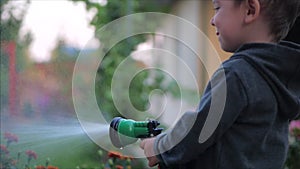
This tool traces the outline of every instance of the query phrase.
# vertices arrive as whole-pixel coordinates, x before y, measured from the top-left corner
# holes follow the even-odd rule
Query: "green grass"
[[[27,141],[22,141],[22,138],[31,137],[23,135],[18,135],[19,139],[18,143],[12,142],[7,149],[11,152],[9,154],[11,157],[16,159],[19,151],[21,153],[19,162],[17,166],[21,169],[27,162],[28,158],[24,151],[28,150],[32,150],[37,153],[38,157],[35,161],[33,158],[30,162],[30,166],[32,167],[36,165],[45,165],[47,159],[50,159],[50,165],[59,167],[61,169],[71,169],[84,165],[90,168],[98,167],[99,165],[100,157],[97,152],[100,148],[94,143],[85,135],[81,135],[65,138],[61,138],[57,140],[53,139],[46,140],[37,138],[31,138],[32,141],[28,142],[28,139],[24,139]],[[6,141],[1,137],[1,144],[6,145]]]

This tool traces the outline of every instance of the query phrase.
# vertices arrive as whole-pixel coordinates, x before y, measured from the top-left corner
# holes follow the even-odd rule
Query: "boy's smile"
[[[241,45],[242,41],[243,34],[242,33],[242,27],[243,19],[242,6],[236,5],[233,0],[213,0],[214,10],[215,10],[215,14],[211,20],[211,24],[216,27],[216,34],[218,37],[221,46],[223,50],[230,52],[233,52]]]

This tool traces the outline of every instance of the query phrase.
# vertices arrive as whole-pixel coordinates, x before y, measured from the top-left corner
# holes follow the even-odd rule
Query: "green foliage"
[[[13,3],[16,1],[8,0],[2,0],[0,1],[1,9],[1,18],[0,31],[1,49],[1,62],[1,66],[8,67],[8,65],[4,65],[4,64],[8,64],[7,58],[8,58],[7,52],[5,49],[5,44],[9,42],[14,42],[16,45],[16,56],[17,68],[16,66],[17,71],[19,71],[23,69],[28,62],[25,58],[26,50],[30,44],[32,40],[32,36],[31,33],[26,34],[22,40],[19,37],[19,33],[25,14],[27,11],[28,6],[30,2],[29,0],[23,1],[19,1],[22,2],[22,7]]]
[[[25,1],[23,1],[24,3],[24,7],[22,8],[16,5],[12,5],[12,2],[14,1],[8,0],[1,0],[0,4],[1,6],[1,22],[0,26],[1,34],[1,42],[5,41],[16,40],[18,39],[19,31],[24,17],[24,13],[25,13],[27,9],[27,5],[29,4],[29,0]]]
[[[64,40],[58,40],[56,47],[52,50],[51,57],[50,63],[51,62],[55,63],[60,64],[60,62],[64,63],[64,62],[68,61],[66,62],[71,61],[71,62],[75,61],[80,52],[80,50],[76,48],[73,48],[67,45]]]
[[[299,118],[290,122],[289,131],[290,136],[289,140],[290,142],[288,154],[286,164],[286,169],[299,169],[300,167],[300,117],[297,117]]]
[[[8,104],[8,58],[6,54],[1,50],[1,56],[0,68],[1,74],[0,78],[1,82],[0,94],[1,102],[0,101],[1,107]]]
[[[145,41],[148,35],[138,35],[125,39],[121,42],[120,42],[111,49],[107,49],[106,43],[109,43],[110,39],[114,34],[107,34],[98,38],[103,47],[102,49],[106,54],[99,67],[96,78],[95,87],[98,104],[102,112],[109,112],[106,118],[111,118],[120,114],[119,113],[115,106],[112,98],[111,87],[112,78],[116,69],[124,59],[125,59],[135,50],[137,45]],[[88,0],[72,0],[75,1],[81,1],[85,3],[88,11],[92,9],[97,11],[90,24],[94,27],[96,31],[105,25],[119,18],[129,14],[143,12],[167,12],[170,6],[171,6],[169,1],[157,1],[135,0],[108,0],[104,6],[98,3],[94,3]],[[167,88],[161,85],[164,78],[161,72],[157,72],[153,78],[154,82],[150,84],[146,84],[147,79],[149,79],[149,72],[143,72],[136,76],[132,81],[130,85],[130,89],[125,89],[121,92],[129,92],[131,103],[139,110],[146,110],[149,102],[148,97],[152,90],[158,88],[165,92]],[[156,25],[151,22],[144,22],[145,26],[155,29]],[[134,63],[130,66],[128,66],[128,69],[137,69],[139,65]],[[123,29],[130,31],[132,25],[130,24]],[[145,18],[135,18],[142,21]],[[117,99],[123,99],[122,97]]]
[[[27,117],[32,118],[34,114],[34,111],[31,104],[27,102],[23,105],[23,110],[22,110],[24,115]]]
[[[98,146],[93,143],[87,136],[80,135],[80,136],[70,136],[63,139],[55,140],[48,136],[44,138],[33,134],[28,137],[28,133],[25,134],[21,132],[17,134],[7,132],[1,133],[0,140],[1,138],[0,153],[0,168],[4,167],[6,169],[26,169],[30,168],[35,169],[44,169],[38,166],[49,166],[49,169],[56,169],[75,168],[80,165],[89,165],[89,168],[93,168],[98,165],[100,160],[102,160],[102,157],[97,156],[97,152]],[[54,165],[59,167],[53,167]],[[27,140],[30,139],[30,142]]]
[[[294,142],[290,144],[289,148],[288,157],[286,163],[286,167],[287,165],[288,169],[299,169],[300,167],[300,139],[296,141],[294,141]]]

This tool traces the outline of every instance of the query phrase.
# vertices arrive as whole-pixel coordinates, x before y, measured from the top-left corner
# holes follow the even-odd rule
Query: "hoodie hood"
[[[293,43],[283,41],[278,44],[268,44],[260,43],[246,44],[237,50],[235,56],[244,59],[256,69],[259,73],[267,82],[273,91],[278,103],[278,109],[280,114],[285,117],[289,119],[294,119],[299,115],[300,111],[300,45]]]

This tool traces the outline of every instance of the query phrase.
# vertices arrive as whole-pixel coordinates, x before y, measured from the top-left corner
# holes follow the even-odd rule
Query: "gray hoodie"
[[[194,112],[188,112],[183,115],[173,128],[164,133],[157,136],[154,146],[154,150],[162,163],[170,168],[189,169],[278,169],[283,168],[288,149],[288,127],[289,121],[297,116],[300,112],[300,46],[296,44],[282,41],[278,44],[268,44],[260,43],[246,44],[239,48],[231,58],[225,61],[212,77],[200,101],[198,109]],[[210,113],[214,113],[222,116],[215,118],[215,124],[204,126]],[[200,134],[207,133],[207,139],[203,141],[199,140]]]

